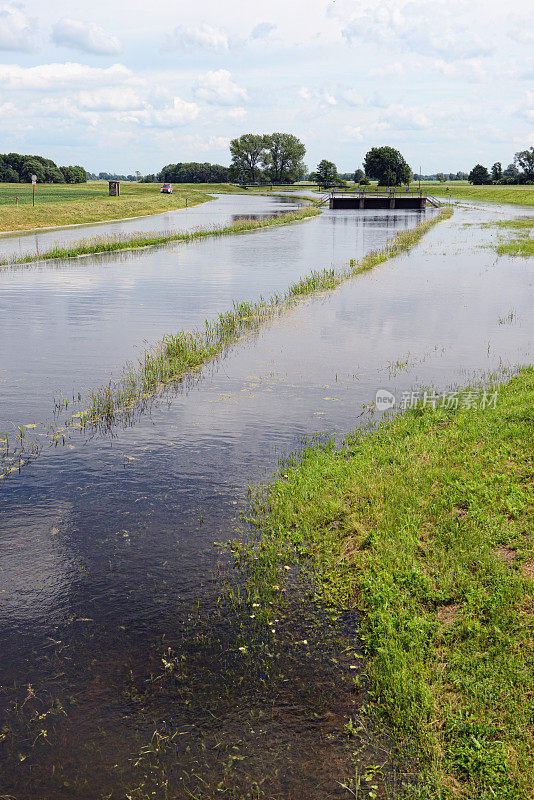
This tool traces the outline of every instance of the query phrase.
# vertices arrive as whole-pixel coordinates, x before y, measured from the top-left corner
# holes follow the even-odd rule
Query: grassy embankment
[[[78,257],[161,245],[173,242],[187,242],[212,236],[220,236],[247,232],[267,227],[273,227],[300,221],[320,213],[319,209],[312,207],[306,207],[277,216],[254,220],[241,219],[230,225],[210,229],[187,232],[162,231],[153,234],[147,233],[140,233],[132,235],[94,237],[80,241],[70,246],[56,246],[46,251],[13,256],[0,263],[0,267],[18,264],[24,264],[47,260]]]
[[[205,188],[197,185],[176,186],[173,195],[160,194],[161,184],[149,184],[121,182],[121,197],[109,197],[107,182],[89,182],[85,184],[44,184],[36,186],[36,206],[32,208],[32,186],[28,184],[0,184],[0,231],[26,230],[46,227],[79,224],[155,214],[185,207],[186,201],[191,206],[211,200]],[[217,191],[216,186],[210,186],[208,191]],[[15,204],[19,197],[19,206]]]
[[[290,286],[285,293],[273,295],[268,301],[262,298],[256,303],[234,303],[233,308],[220,314],[214,322],[206,321],[203,329],[191,332],[182,331],[166,337],[146,352],[137,365],[127,364],[119,378],[90,393],[88,408],[78,414],[81,424],[89,424],[103,420],[111,420],[117,412],[129,408],[137,401],[154,393],[160,386],[185,374],[218,355],[243,335],[258,328],[263,322],[279,310],[286,307],[298,299],[319,291],[331,290],[349,278],[353,277],[411,248],[434,225],[452,214],[452,209],[443,209],[440,213],[409,230],[400,232],[380,250],[370,252],[360,261],[351,260],[348,266],[343,270],[328,269],[313,272]],[[296,214],[311,210],[305,209]]]
[[[370,432],[357,432],[340,442],[313,444],[288,461],[255,512],[260,534],[248,557],[255,575],[265,576],[265,585],[281,584],[290,558],[298,558],[311,578],[319,601],[333,608],[359,607],[364,614],[360,633],[368,659],[368,672],[377,707],[388,715],[400,739],[418,751],[422,770],[415,797],[427,800],[527,800],[534,787],[533,715],[534,529],[534,368],[528,368],[499,389],[496,407],[449,410],[431,407],[408,410]]]
[[[534,238],[532,238],[532,230],[534,226],[534,217],[529,218],[520,218],[513,220],[499,221],[491,225],[505,231],[515,233],[515,238],[502,240],[496,245],[496,249],[499,255],[504,255],[524,257],[530,257],[534,256]]]

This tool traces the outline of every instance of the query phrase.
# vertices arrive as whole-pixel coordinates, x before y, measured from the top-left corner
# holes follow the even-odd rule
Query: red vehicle
[[[173,188],[172,184],[168,183],[164,183],[161,188],[160,191],[162,193],[167,193],[172,194],[173,192]]]

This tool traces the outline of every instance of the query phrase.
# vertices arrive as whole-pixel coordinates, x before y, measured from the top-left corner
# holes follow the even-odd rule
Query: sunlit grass
[[[534,368],[528,368],[506,385],[487,387],[489,394],[498,389],[498,401],[483,408],[415,408],[369,431],[358,431],[338,442],[330,440],[311,445],[285,462],[279,476],[255,505],[251,521],[260,533],[241,556],[262,586],[283,586],[285,564],[298,560],[314,584],[317,601],[336,611],[356,607],[364,613],[359,632],[365,651],[377,709],[386,713],[402,741],[419,751],[421,773],[418,790],[408,796],[426,800],[525,800],[532,797],[534,770],[531,727],[534,714],[532,628],[534,620],[534,495],[532,479],[534,444]]]
[[[0,184],[0,231],[14,231],[98,222],[160,213],[182,208],[186,205],[193,206],[211,199],[206,190],[191,186],[176,186],[173,195],[160,194],[161,184],[150,184],[121,182],[121,197],[109,197],[107,182],[89,182],[85,184],[44,184],[36,186],[36,206],[32,207],[32,186],[28,184]]]

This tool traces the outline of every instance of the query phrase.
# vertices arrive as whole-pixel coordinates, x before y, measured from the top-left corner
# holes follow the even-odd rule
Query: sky
[[[511,163],[515,152],[534,144],[534,30],[531,0],[518,0],[510,4],[495,0],[270,0],[265,4],[230,0],[123,0],[0,2],[0,151],[42,154],[61,164],[80,164],[92,172],[157,173],[164,164],[190,160],[229,164],[229,140],[244,133],[292,132],[307,145],[306,163],[311,171],[323,157],[334,162],[342,173],[356,170],[371,146],[388,145],[398,148],[416,173],[469,171],[474,164]]]

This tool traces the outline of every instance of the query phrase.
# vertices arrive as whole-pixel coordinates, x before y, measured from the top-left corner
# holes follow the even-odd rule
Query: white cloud
[[[337,100],[330,92],[313,90],[307,87],[302,87],[298,93],[302,99],[308,102],[312,101],[317,102],[323,105],[332,106],[337,105]]]
[[[359,106],[363,104],[363,99],[361,95],[355,89],[351,88],[342,92],[341,96],[345,103],[349,105],[354,107]]]
[[[397,46],[405,50],[431,56],[437,56],[447,61],[488,55],[495,50],[496,42],[479,31],[484,24],[483,8],[479,2],[466,3],[461,0],[434,0],[430,3],[425,0],[411,0],[403,3],[398,0],[382,0],[379,4],[373,0],[360,0],[357,4],[351,0],[341,0],[329,6],[328,16],[340,21],[342,37],[349,43],[377,43]],[[496,30],[492,36],[496,40]]]
[[[65,63],[51,63],[27,68],[16,65],[0,64],[0,86],[5,89],[22,90],[49,91],[54,90],[59,91],[72,87],[81,88],[87,84],[114,85],[121,83],[133,77],[131,71],[121,64],[116,64],[106,68],[97,68],[77,63],[67,62]]]
[[[229,49],[229,45],[228,38],[225,32],[206,23],[196,26],[179,26],[175,28],[172,35],[167,40],[166,47],[174,49],[178,46],[188,50],[201,49],[210,50],[221,53],[226,53]]]
[[[394,61],[396,62],[385,63],[372,68],[367,72],[367,77],[399,77],[404,74],[405,70],[403,63],[399,61]]]
[[[350,140],[363,141],[364,138],[361,126],[354,126],[346,125],[341,129],[342,138],[345,140]]]
[[[235,83],[232,79],[231,73],[223,68],[215,71],[209,71],[198,78],[196,85],[196,93],[199,98],[213,104],[228,105],[234,105],[247,100],[248,96],[246,90]]]
[[[407,107],[402,104],[394,104],[389,107],[385,114],[385,120],[393,128],[399,130],[422,130],[431,128],[433,124],[432,120],[425,111],[415,107]]]
[[[264,39],[268,37],[272,33],[276,30],[277,26],[275,24],[268,22],[261,22],[256,25],[253,29],[251,33],[251,39]]]
[[[16,5],[4,5],[0,7],[0,50],[21,51],[31,51],[34,47],[33,34],[35,25],[24,12],[20,6]]]
[[[163,128],[172,128],[178,125],[183,125],[195,121],[198,116],[200,110],[198,105],[193,102],[189,102],[175,96],[171,105],[160,109],[152,107],[146,107],[142,111],[121,117],[122,121],[131,122],[136,122],[148,127]]]
[[[78,106],[82,109],[94,111],[105,111],[109,110],[116,111],[136,110],[142,108],[144,104],[137,91],[127,86],[119,87],[107,87],[91,91],[81,91],[77,96]]]
[[[247,112],[245,108],[240,106],[230,108],[224,112],[225,117],[234,121],[244,121],[247,115]]]
[[[115,55],[122,52],[122,46],[120,40],[114,35],[93,23],[86,23],[68,18],[64,18],[54,25],[52,33],[52,41],[57,45],[76,49],[87,53],[107,55]]]

